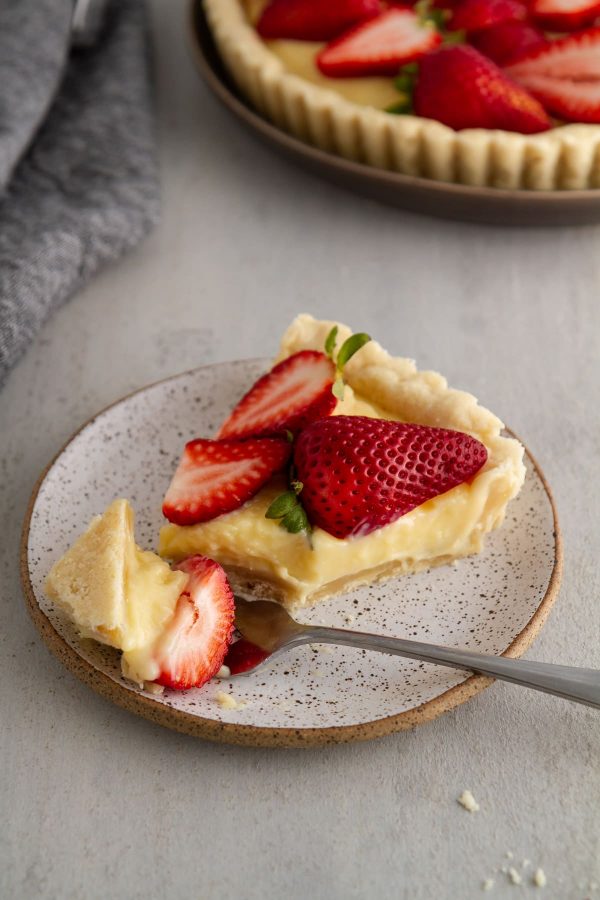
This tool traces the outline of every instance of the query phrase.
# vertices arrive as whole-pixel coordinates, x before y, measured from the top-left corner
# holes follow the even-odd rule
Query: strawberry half
[[[352,26],[379,14],[382,8],[380,0],[304,0],[272,0],[264,10],[256,26],[258,33],[265,39],[289,39],[309,41],[328,41]]]
[[[315,419],[330,415],[337,403],[332,391],[336,372],[334,363],[322,352],[310,350],[305,350],[288,357],[259,379],[246,395],[242,398],[218,432],[217,438],[245,438],[251,436],[267,436],[283,434],[287,431],[295,433]]]
[[[539,25],[547,30],[561,32],[578,30],[592,24],[600,14],[600,2],[596,0],[532,0],[529,8],[530,14]]]
[[[472,478],[486,462],[487,450],[481,442],[461,432],[357,416],[333,416],[314,423],[298,436],[294,459],[298,478],[302,483],[301,500],[311,522],[338,538],[365,535],[392,522],[428,500]]]
[[[554,115],[564,120],[591,123],[600,123],[600,28],[594,28],[556,40],[518,60],[504,69],[508,75],[527,89]]]
[[[413,97],[414,110],[417,115],[439,121],[456,130],[471,128],[502,129],[526,134],[547,131],[552,125],[542,105],[521,86],[508,78],[492,61],[487,59],[471,46],[444,46],[423,58],[420,63],[418,77]]]
[[[180,525],[194,525],[239,508],[257,492],[287,461],[291,448],[288,440],[264,438],[244,441],[229,440],[217,441],[198,439],[188,443],[164,499],[162,512],[170,522]]]
[[[411,9],[394,7],[387,10],[377,17],[357,26],[333,41],[318,54],[316,61],[321,72],[328,77],[336,78],[369,76],[374,75],[393,76],[397,74],[401,66],[416,60],[441,43],[441,36],[430,23],[423,23]]]
[[[234,598],[224,570],[216,561],[197,555],[182,562],[176,568],[187,573],[189,578],[185,591],[180,595],[173,615],[163,633],[159,636],[153,649],[153,656],[160,669],[160,674],[155,680],[158,684],[177,689],[199,687],[212,678],[222,666],[234,629]]]
[[[451,30],[463,30],[470,34],[504,22],[525,20],[527,16],[527,9],[525,5],[517,0],[461,0],[455,7],[450,20],[449,26]]]
[[[507,21],[485,29],[469,36],[470,43],[481,53],[500,66],[505,66],[536,50],[546,46],[548,42],[541,30],[528,22],[520,21]]]

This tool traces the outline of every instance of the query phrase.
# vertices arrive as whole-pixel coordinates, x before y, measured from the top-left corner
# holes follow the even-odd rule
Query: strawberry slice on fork
[[[222,665],[231,640],[234,628],[234,598],[225,572],[216,561],[197,555],[181,562],[176,568],[189,575],[185,591],[180,596],[172,617],[153,647],[153,657],[161,672],[154,680],[165,687],[183,689],[202,686],[216,674]]]

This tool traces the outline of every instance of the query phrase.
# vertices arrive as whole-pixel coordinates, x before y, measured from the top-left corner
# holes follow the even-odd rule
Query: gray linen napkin
[[[146,19],[143,0],[112,0],[100,39],[94,47],[70,52],[69,33],[72,0],[0,0],[0,385],[48,316],[102,265],[139,242],[159,216],[159,192],[152,101],[148,64]]]

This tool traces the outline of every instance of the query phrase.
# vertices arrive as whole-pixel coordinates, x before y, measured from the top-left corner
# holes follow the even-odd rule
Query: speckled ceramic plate
[[[51,566],[96,515],[118,496],[128,496],[136,512],[136,532],[139,545],[154,548],[161,520],[161,501],[185,440],[212,433],[242,393],[268,367],[266,361],[254,360],[208,366],[152,385],[116,403],[83,426],[41,476],[33,494],[23,533],[22,578],[29,609],[46,642],[72,672],[115,703],[164,725],[202,737],[236,743],[285,746],[318,744],[365,739],[412,727],[464,702],[490,683],[488,679],[367,651],[320,646],[298,648],[255,674],[183,692],[166,691],[161,697],[139,690],[121,677],[118,652],[81,638],[43,594],[44,579]],[[396,579],[334,598],[300,614],[303,620],[344,627],[352,616],[354,628],[512,656],[523,654],[541,628],[559,587],[561,554],[557,522],[551,495],[538,467],[529,455],[525,488],[511,506],[504,527],[490,536],[484,553],[454,565]],[[228,691],[247,705],[237,710],[222,710],[214,698],[218,690]]]

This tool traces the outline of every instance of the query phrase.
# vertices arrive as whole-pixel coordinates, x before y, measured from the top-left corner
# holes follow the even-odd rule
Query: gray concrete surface
[[[185,49],[183,4],[154,0],[164,193],[164,222],[146,244],[83,291],[50,322],[0,395],[0,505],[4,524],[0,552],[0,815],[0,897],[22,900],[136,898],[234,898],[240,900],[387,898],[468,900],[480,896],[482,879],[494,877],[493,897],[542,897],[564,900],[600,897],[600,742],[599,713],[510,686],[496,685],[462,708],[418,730],[366,744],[311,751],[276,752],[211,745],[161,729],[117,709],[74,680],[49,654],[28,619],[21,597],[17,566],[19,530],[30,490],[40,470],[82,420],[110,401],[150,381],[200,363],[272,352],[282,329],[299,309],[340,318],[380,336],[389,348],[444,372],[457,386],[468,387],[523,435],[542,464],[555,492],[564,531],[566,563],[561,597],[530,657],[600,667],[600,410],[600,230],[511,231],[431,221],[363,201],[299,172],[258,145],[217,106],[198,81]],[[511,885],[500,869],[526,858],[548,874],[545,889]],[[468,786],[482,806],[470,815],[455,800]]]

